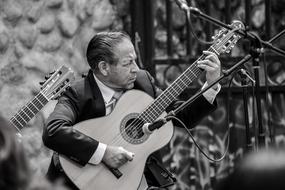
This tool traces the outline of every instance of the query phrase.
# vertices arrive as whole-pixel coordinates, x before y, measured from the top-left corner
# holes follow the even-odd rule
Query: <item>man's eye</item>
[[[124,65],[127,66],[128,66],[132,64],[132,62],[128,62]]]

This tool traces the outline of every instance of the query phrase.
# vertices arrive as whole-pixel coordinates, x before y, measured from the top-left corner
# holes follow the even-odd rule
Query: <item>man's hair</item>
[[[87,61],[92,70],[96,70],[98,68],[98,64],[100,61],[104,61],[109,63],[110,64],[116,64],[117,60],[117,59],[114,53],[114,49],[116,45],[117,45],[125,39],[127,39],[131,40],[129,36],[126,33],[122,32],[100,32],[95,35],[90,41],[88,45],[86,53]]]

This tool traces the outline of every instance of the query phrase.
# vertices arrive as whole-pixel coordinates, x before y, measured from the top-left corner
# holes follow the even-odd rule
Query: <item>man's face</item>
[[[114,53],[115,55],[118,60],[117,64],[112,65],[108,65],[110,66],[108,74],[108,81],[106,81],[110,87],[122,90],[131,89],[134,87],[134,83],[136,79],[136,75],[139,69],[136,63],[136,59],[137,57],[135,52],[134,47],[130,40],[126,39],[125,38],[122,42],[117,45],[114,49]]]

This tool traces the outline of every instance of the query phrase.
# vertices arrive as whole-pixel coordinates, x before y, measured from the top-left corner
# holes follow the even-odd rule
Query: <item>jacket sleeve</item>
[[[72,160],[82,165],[85,165],[96,150],[99,143],[95,140],[74,129],[73,126],[75,123],[80,109],[79,99],[77,94],[75,88],[70,88],[59,100],[54,110],[48,118],[43,130],[43,136],[42,136],[44,144],[49,148],[61,154],[66,156]]]
[[[195,101],[179,112],[177,113],[177,117],[181,120],[186,124],[187,128],[192,128],[196,126],[204,117],[208,115],[212,112],[217,108],[217,103],[216,99],[213,103],[214,104],[209,103],[203,95],[202,96],[196,99]],[[176,108],[183,103],[185,102],[183,101],[178,101],[174,103],[171,108],[167,108],[172,110]],[[176,126],[180,126],[180,124],[175,120],[173,120],[174,125]]]

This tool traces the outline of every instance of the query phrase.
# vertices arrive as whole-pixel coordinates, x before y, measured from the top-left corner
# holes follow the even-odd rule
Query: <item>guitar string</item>
[[[42,94],[48,90],[48,86],[47,86],[37,94],[33,99],[28,102],[26,106],[24,106],[10,119],[11,123],[15,125],[21,129],[25,128],[24,127],[30,119],[34,117],[39,110],[44,106],[42,103],[38,104],[42,99],[40,95],[45,96]],[[28,114],[26,110],[25,112],[25,109],[32,113],[33,114]],[[30,118],[23,118],[24,116],[25,115]],[[35,100],[39,100],[37,101],[35,103]],[[18,126],[19,125],[21,126]]]
[[[50,99],[48,97],[49,95],[53,95],[52,93],[48,94],[46,94],[46,97],[44,93],[45,93],[48,91],[49,87],[47,84],[37,95],[24,106],[14,115],[10,118],[10,121],[19,131],[24,128],[25,125],[41,110]],[[54,73],[53,75],[54,77],[61,77],[58,75],[62,75],[64,72],[61,70],[63,69],[62,67],[56,71],[57,74]],[[56,81],[58,80],[58,78],[52,80]],[[65,77],[68,78],[70,81],[70,78],[69,77]],[[69,72],[68,70],[67,75]]]
[[[173,85],[171,85],[166,89],[164,93],[161,94],[158,98],[154,100],[154,102],[158,102],[158,105],[153,103],[144,110],[138,117],[138,118],[133,119],[135,120],[128,125],[127,125],[124,131],[122,131],[126,133],[127,130],[132,129],[138,132],[138,136],[139,138],[143,134],[142,130],[138,130],[143,126],[144,122],[148,120],[148,117],[151,117],[149,121],[147,122],[151,122],[155,119],[160,116],[163,111],[160,114],[155,111],[160,111],[155,109],[155,107],[151,107],[156,105],[161,106],[165,109],[166,106],[162,105],[159,101],[160,98],[162,103],[165,103],[165,100],[160,97],[166,96],[167,98],[167,92],[171,92],[171,90],[173,90],[176,94],[177,95],[173,96],[174,99],[169,102],[172,103],[175,98],[185,89],[178,88],[178,84],[183,76],[187,76],[184,74],[191,71],[195,76],[195,78],[192,74],[192,80],[189,80],[189,84],[187,84],[184,88],[189,86],[191,83],[201,71],[197,66],[194,62],[184,73],[173,82]],[[120,134],[111,142],[115,144],[118,143],[122,140],[122,142],[124,141],[120,138]],[[153,115],[153,112],[157,113],[156,115]],[[170,103],[166,103],[167,106]],[[193,69],[193,73],[191,69]],[[202,55],[200,58],[203,57]],[[169,94],[172,95],[171,93]]]
[[[163,97],[166,93],[165,92],[168,92],[170,92],[172,88],[178,95],[174,87],[176,86],[172,85],[167,89],[165,90],[164,94],[163,92],[156,100],[154,100],[152,104],[148,107],[131,123],[127,126],[125,131],[124,132],[130,129],[131,128],[136,129],[134,130],[141,132],[137,134],[140,136],[142,131],[138,130],[145,121],[149,122],[154,121],[152,120],[161,114],[156,112],[159,111],[154,108],[161,107],[163,108],[167,106],[161,105],[162,104],[158,101],[161,99],[163,104],[164,99],[160,97]],[[153,112],[157,113],[155,114],[157,115],[153,115]],[[159,103],[157,104],[155,104],[155,101]],[[114,142],[116,142],[116,139],[114,139]],[[179,79],[175,80],[177,81],[178,80],[179,82]],[[151,116],[151,119],[148,117]],[[172,95],[171,92],[170,95]],[[169,101],[172,102],[172,100]],[[166,105],[168,104],[167,102]],[[167,98],[167,95],[166,96]],[[155,107],[152,107],[153,106]]]
[[[39,102],[39,97],[40,93],[39,93],[30,101],[29,102],[27,105],[22,107],[10,120],[14,125],[18,125],[15,123],[17,123],[22,126],[18,126],[16,127],[24,128],[24,127],[27,123],[35,114],[33,111],[30,111],[34,114],[32,116],[28,114],[25,110],[26,107],[28,110],[32,110],[30,109],[29,108],[32,104],[38,111],[40,108],[38,106],[44,107],[43,106],[41,103],[40,106],[37,102]],[[38,101],[34,103],[33,104],[34,100],[38,100]]]
[[[142,135],[142,130],[138,130],[140,129],[143,123],[140,118],[142,115],[142,119],[144,119],[143,113],[148,114],[145,116],[152,116],[152,112],[154,111],[157,112],[151,107],[152,105],[156,106],[156,104],[152,103],[149,107],[145,108],[147,109],[141,113],[143,114],[140,114],[138,119],[135,119],[132,123],[127,126],[126,127],[124,133],[127,129],[128,130],[131,128],[136,129],[134,130],[139,131],[138,136]],[[185,72],[173,82],[174,85],[172,85],[164,92],[170,92],[172,88],[176,94],[177,95],[178,95],[185,89],[178,89],[179,87],[179,85],[174,86],[179,82],[182,77],[181,76],[187,76],[184,74]],[[195,64],[192,64],[193,66],[192,70],[194,70],[195,76],[196,76],[199,74],[200,70]],[[155,101],[162,97],[162,95],[164,95],[167,93],[162,93]],[[156,117],[151,118],[150,122],[161,114],[156,115],[158,116],[154,115]],[[186,72],[190,71],[191,73],[191,65],[186,71]],[[120,140],[122,140],[119,135],[117,138]],[[206,57],[202,55],[198,60],[201,60],[201,57]],[[159,102],[158,100],[158,105],[162,105]],[[115,137],[114,142],[116,142],[117,141]],[[150,109],[149,112],[145,112],[149,109]],[[196,72],[194,69],[197,69]],[[164,102],[163,98],[162,101],[163,102]],[[209,50],[211,50],[210,47]],[[170,95],[172,95],[171,92]],[[194,78],[195,79],[196,77],[194,77]],[[176,97],[178,96],[173,96]],[[164,107],[163,105],[162,107]]]
[[[140,133],[139,136],[140,136],[142,132],[143,134],[142,130],[137,130],[139,129],[143,126],[141,125],[144,124],[144,121],[141,121],[141,119],[137,118],[135,120],[125,127],[124,132],[129,129],[134,129]],[[228,34],[225,36],[223,36],[223,38],[219,43],[223,44],[219,46],[221,46],[228,42],[228,40],[233,36]],[[120,143],[120,141],[124,142],[124,139],[120,138],[121,134],[117,134],[119,135],[113,139],[113,143]],[[218,44],[215,44],[211,46],[210,47],[208,50],[214,53],[216,53],[214,46]],[[200,72],[200,69],[197,67],[194,67],[195,66],[195,62],[191,65],[194,65],[193,67],[195,68],[192,69],[197,69],[197,70],[193,72],[197,73]],[[145,113],[148,115],[150,115],[144,111],[137,117],[139,117]],[[181,76],[184,76],[184,74],[182,74],[182,75],[176,79],[173,84],[175,83],[175,81],[181,78]],[[155,104],[152,104],[145,109],[146,111],[149,107],[150,109],[152,105],[154,105]],[[191,71],[191,69],[189,69],[191,66],[185,71]],[[229,31],[229,33],[233,34],[233,31]],[[199,61],[202,56],[203,58],[203,55],[198,59]],[[170,89],[172,86],[174,85],[170,85]],[[153,101],[157,100],[160,96],[158,98]],[[160,116],[155,116],[155,115],[153,116],[158,117]],[[177,93],[177,91],[173,90]],[[179,95],[181,92],[177,94]],[[150,114],[151,115],[152,115],[151,111]],[[151,119],[155,119],[157,118],[153,118]],[[166,93],[161,93],[164,94]],[[163,99],[162,101],[164,101]],[[152,111],[154,111],[153,109]]]
[[[130,127],[135,124],[136,124],[138,125],[133,128],[136,129],[137,127],[141,127],[140,122],[141,124],[140,120],[139,123],[135,122],[131,123],[130,126]],[[183,80],[179,80],[184,76],[188,77],[186,76],[188,75],[182,75],[184,74],[180,75],[183,76],[178,78],[179,79],[178,82],[180,82],[184,83]],[[175,92],[178,94],[181,93],[181,89],[179,93],[177,93],[177,91],[175,91],[175,88],[176,87],[176,88],[180,86],[178,85],[179,86],[175,86],[174,87],[174,92]],[[187,69],[187,73],[189,71],[191,72],[192,70],[191,69]],[[213,50],[211,49],[212,45],[209,49],[209,51]],[[127,125],[126,129],[130,128],[128,126]],[[196,70],[196,74],[197,76],[197,72]],[[154,111],[156,110],[152,110],[150,111]],[[190,84],[186,85],[189,86],[189,85]],[[170,86],[173,87],[173,85]],[[152,106],[148,107],[151,108],[151,107]],[[198,70],[199,72],[199,67]],[[167,93],[162,93],[165,94]],[[160,115],[156,116],[157,117]],[[194,63],[193,65],[195,65]],[[194,78],[196,78],[195,76]],[[192,82],[191,80],[190,82]],[[154,103],[153,105],[155,105]],[[160,105],[159,103],[158,105]]]

